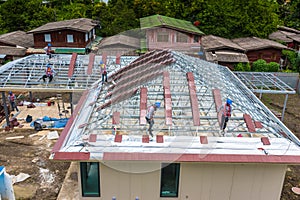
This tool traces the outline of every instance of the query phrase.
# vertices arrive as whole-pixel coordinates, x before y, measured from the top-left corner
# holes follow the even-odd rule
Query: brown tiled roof
[[[0,46],[0,54],[10,55],[17,56],[24,56],[26,53],[26,48],[20,48],[5,46]]]
[[[100,44],[99,48],[101,48],[111,46],[117,45],[120,46],[126,46],[130,47],[139,48],[140,46],[140,40],[137,38],[124,35],[117,35],[109,37],[103,39]]]
[[[283,26],[279,26],[278,29],[278,30],[287,31],[288,32],[300,34],[300,30],[295,29]]]
[[[31,34],[26,34],[26,32],[22,31],[16,31],[12,32],[0,35],[0,41],[3,43],[11,44],[17,46],[25,47],[26,48],[33,47],[34,45],[33,35]]]
[[[95,21],[91,19],[83,18],[77,18],[79,19],[63,20],[65,21],[51,22],[46,24],[30,31],[27,33],[32,33],[47,32],[56,30],[60,30],[65,29],[74,30],[82,32],[86,32],[91,31],[94,27],[98,25],[98,22]]]
[[[296,34],[298,35],[294,35],[288,36],[288,37],[297,42],[300,42],[300,34]]]
[[[201,40],[201,43],[203,47],[206,51],[210,51],[223,49],[227,49],[236,50],[240,52],[244,52],[245,50],[237,44],[233,42],[229,39],[224,38],[212,35],[206,35],[208,36],[203,36]]]
[[[284,31],[277,31],[272,33],[271,33],[268,38],[272,40],[275,40],[284,42],[289,43],[293,41],[293,40],[289,38],[289,36],[296,35],[295,33],[292,33]]]
[[[268,48],[284,49],[288,48],[287,47],[277,42],[271,40],[258,38],[256,37],[244,37],[246,38],[242,38],[232,39],[232,41],[236,43],[247,51],[263,49]]]

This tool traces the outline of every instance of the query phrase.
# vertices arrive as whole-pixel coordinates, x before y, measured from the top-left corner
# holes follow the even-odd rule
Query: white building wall
[[[85,200],[90,199],[111,200],[114,195],[117,200],[134,200],[138,196],[140,200],[221,200],[279,200],[285,175],[286,165],[264,164],[220,164],[190,163],[181,163],[180,173],[179,194],[178,198],[160,198],[160,163],[146,162],[121,162],[106,162],[100,164],[100,176],[101,198],[82,198]],[[81,189],[80,182],[79,189]]]

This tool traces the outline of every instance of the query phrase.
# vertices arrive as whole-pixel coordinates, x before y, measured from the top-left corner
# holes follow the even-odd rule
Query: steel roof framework
[[[283,121],[284,117],[284,115],[289,94],[296,94],[296,91],[272,73],[262,72],[235,72],[235,73],[238,77],[253,93],[258,93],[259,95],[260,100],[261,98],[263,93],[276,94],[284,94],[286,95],[282,111],[281,117],[281,121]]]
[[[92,74],[88,74],[87,72],[89,61],[89,55],[78,55],[74,68],[74,72],[71,76],[68,75],[71,59],[71,55],[60,54],[56,54],[50,59],[45,55],[41,54],[41,55],[36,54],[8,63],[0,68],[0,91],[36,91],[43,92],[41,91],[64,92],[68,93],[73,92],[81,92],[91,87],[93,84],[101,79],[101,75],[99,65],[102,56],[95,56],[95,60],[92,69]],[[107,59],[108,73],[118,69],[123,66],[127,65],[137,57],[128,57],[124,56],[120,57],[120,64],[116,64],[116,56],[108,56]],[[46,66],[49,63],[55,71],[53,81],[49,83],[47,80],[45,83],[41,79],[45,72]]]
[[[222,93],[222,100],[224,103],[227,97],[233,100],[233,109],[232,116],[228,124],[228,130],[226,135],[235,137],[239,134],[245,134],[249,137],[283,137],[282,133],[285,133],[289,139],[300,145],[299,141],[288,128],[286,128],[270,110],[237,78],[235,74],[225,67],[216,64],[210,63],[176,52],[172,52],[175,62],[169,65],[162,67],[160,71],[168,71],[170,74],[170,85],[172,101],[172,125],[166,125],[163,86],[163,76],[159,75],[146,83],[141,84],[135,94],[129,98],[117,103],[98,109],[113,98],[115,94],[107,98],[110,89],[114,83],[109,83],[105,85],[99,84],[97,89],[93,89],[90,96],[94,96],[94,101],[83,105],[83,109],[89,113],[80,118],[78,122],[73,124],[73,131],[69,141],[65,145],[66,148],[76,145],[82,141],[83,136],[88,137],[92,134],[101,135],[114,134],[115,128],[119,134],[123,134],[131,136],[143,135],[147,134],[147,125],[141,125],[139,120],[140,114],[140,88],[145,86],[148,90],[148,106],[157,101],[161,102],[161,107],[156,111],[155,119],[154,132],[171,136],[195,136],[204,134],[210,136],[221,136],[215,106],[212,90],[218,88]],[[200,119],[200,126],[193,125],[191,104],[186,77],[186,72],[192,72],[195,77],[195,83],[197,91],[197,98],[199,103]],[[249,132],[243,116],[245,113],[251,115],[253,120],[261,122],[264,127],[260,129],[256,129],[255,133]],[[120,124],[113,124],[113,112],[120,112]],[[149,67],[157,63],[151,63],[146,66]],[[114,84],[119,84],[117,79]],[[131,140],[136,140],[134,136]]]

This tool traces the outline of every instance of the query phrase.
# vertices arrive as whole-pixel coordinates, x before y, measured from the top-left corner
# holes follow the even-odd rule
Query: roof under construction
[[[109,71],[113,71],[129,64],[136,57],[125,57],[107,56],[105,55],[99,56],[92,53],[88,55],[79,55],[76,53],[67,55],[65,54],[54,54],[52,58],[44,54],[35,54],[8,63],[0,68],[0,91],[27,91],[50,92],[64,92],[68,93],[73,92],[81,92],[85,90],[101,79],[101,76],[99,64],[102,59],[110,66]],[[42,77],[45,73],[47,64],[49,64],[55,72],[53,82],[43,82]]]
[[[235,74],[225,67],[176,52],[165,51],[151,51],[139,57],[124,67],[109,73],[109,82],[104,84],[100,83],[85,91],[73,114],[52,151],[51,158],[57,160],[146,160],[166,161],[171,160],[201,162],[256,162],[283,163],[299,163],[300,142],[294,135],[243,83]],[[232,115],[227,126],[227,131],[224,136],[220,133],[221,113],[219,109],[229,97],[233,102]],[[145,119],[147,107],[159,101],[161,105],[155,114],[153,131],[156,136],[150,143],[147,134],[148,126]]]

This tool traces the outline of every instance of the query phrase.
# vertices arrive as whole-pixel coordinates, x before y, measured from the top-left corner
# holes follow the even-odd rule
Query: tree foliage
[[[265,37],[275,30],[278,25],[286,25],[295,28],[299,28],[300,20],[300,0],[292,0],[289,4],[285,4],[283,0],[241,0],[237,1],[229,0],[216,0],[212,1],[198,0],[171,0],[167,1],[163,0],[110,0],[106,3],[93,0],[50,0],[46,1],[40,0],[10,0],[0,4],[0,27],[1,33],[9,32],[19,30],[28,31],[49,22],[84,17],[99,20],[102,28],[99,33],[102,36],[108,36],[139,27],[139,19],[150,15],[159,14],[193,22],[198,20],[200,23],[199,29],[205,33],[228,38],[233,38],[250,36]]]

